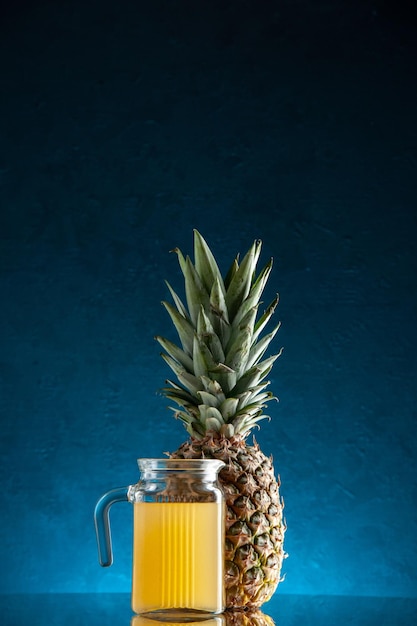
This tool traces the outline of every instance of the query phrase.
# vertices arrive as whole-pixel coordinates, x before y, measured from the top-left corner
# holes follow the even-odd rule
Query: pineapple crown
[[[161,355],[176,376],[178,382],[167,380],[162,392],[166,397],[177,404],[180,408],[169,407],[184,424],[187,431],[193,438],[200,439],[213,432],[230,438],[236,435],[246,437],[254,426],[262,419],[270,419],[263,412],[267,402],[276,398],[265,388],[270,384],[265,379],[282,351],[262,360],[266,350],[280,327],[280,322],[268,334],[261,336],[278,303],[278,295],[259,318],[258,313],[260,298],[272,269],[272,258],[257,276],[256,267],[261,252],[261,240],[255,241],[239,264],[239,255],[235,259],[223,280],[215,258],[205,240],[198,231],[194,229],[194,263],[178,249],[174,250],[177,254],[185,285],[186,306],[167,282],[174,304],[163,303],[177,331],[181,347],[160,336],[155,337],[165,351]]]

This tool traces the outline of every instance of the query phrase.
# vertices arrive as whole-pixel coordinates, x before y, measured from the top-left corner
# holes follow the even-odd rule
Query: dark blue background
[[[224,268],[257,237],[264,241],[262,264],[272,255],[276,262],[265,301],[282,294],[277,316],[284,323],[274,346],[286,348],[271,377],[271,387],[281,400],[271,408],[273,420],[255,435],[282,477],[288,526],[285,593],[415,596],[417,592],[416,315],[416,201],[417,197],[416,30],[410,4],[374,0],[142,1],[15,2],[3,10],[0,27],[1,377],[1,592],[129,591],[130,579],[131,512],[129,505],[113,507],[115,565],[108,571],[98,567],[92,517],[95,501],[107,489],[137,481],[136,458],[175,449],[186,436],[157,393],[168,373],[153,337],[157,333],[175,338],[159,300],[168,298],[165,277],[180,291],[181,279],[172,247],[192,253],[192,227],[200,229]]]

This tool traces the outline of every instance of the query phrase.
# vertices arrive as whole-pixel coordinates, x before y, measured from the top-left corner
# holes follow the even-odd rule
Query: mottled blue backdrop
[[[173,247],[192,252],[192,228],[199,228],[224,267],[258,237],[264,241],[262,262],[273,256],[275,264],[265,301],[282,294],[277,316],[283,324],[274,346],[286,348],[271,377],[271,388],[281,400],[271,408],[273,419],[255,435],[281,475],[288,522],[286,574],[280,593],[416,596],[417,592],[416,239],[417,162],[416,85],[413,64],[416,58],[416,31],[408,4],[378,0],[138,1],[75,0],[15,1],[3,12],[0,23],[1,449],[1,592],[130,591],[131,505],[117,505],[112,510],[115,562],[111,569],[99,569],[92,518],[94,503],[105,490],[137,481],[136,458],[175,449],[186,435],[158,393],[168,373],[153,337],[157,333],[175,338],[160,300],[168,298],[165,277],[180,291],[181,279]]]

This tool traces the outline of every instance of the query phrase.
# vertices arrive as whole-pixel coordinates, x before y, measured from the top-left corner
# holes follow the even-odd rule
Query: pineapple
[[[280,481],[275,478],[272,459],[264,455],[255,441],[250,446],[245,440],[260,420],[269,419],[262,411],[274,397],[267,389],[269,382],[265,380],[280,352],[263,359],[269,345],[279,328],[279,323],[267,334],[262,334],[278,303],[278,295],[261,316],[257,316],[260,299],[272,267],[272,259],[257,276],[256,267],[261,252],[261,241],[255,241],[240,263],[237,256],[224,280],[209,246],[199,232],[194,230],[194,263],[176,249],[185,284],[186,305],[167,282],[174,303],[163,302],[179,336],[181,347],[161,336],[155,337],[164,350],[162,356],[177,378],[177,382],[168,379],[162,393],[178,406],[170,407],[183,423],[190,437],[171,456],[175,458],[215,458],[226,462],[219,476],[226,502],[225,565],[226,608],[257,608],[272,597],[281,579],[280,573],[284,557],[283,542],[286,526],[283,517],[283,501],[279,493]]]
[[[236,610],[228,610],[223,614],[224,620],[223,622],[224,626],[275,626],[274,620],[270,616],[265,614],[258,609],[254,609],[246,611]]]

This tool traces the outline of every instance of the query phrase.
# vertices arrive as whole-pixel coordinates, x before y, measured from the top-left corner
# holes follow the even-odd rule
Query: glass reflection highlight
[[[227,610],[223,614],[214,616],[204,615],[197,615],[190,613],[185,613],[176,615],[164,613],[148,615],[136,615],[132,617],[131,626],[160,626],[161,622],[166,626],[178,626],[185,623],[189,626],[275,626],[274,620],[269,616],[258,610],[247,611],[231,610]]]

